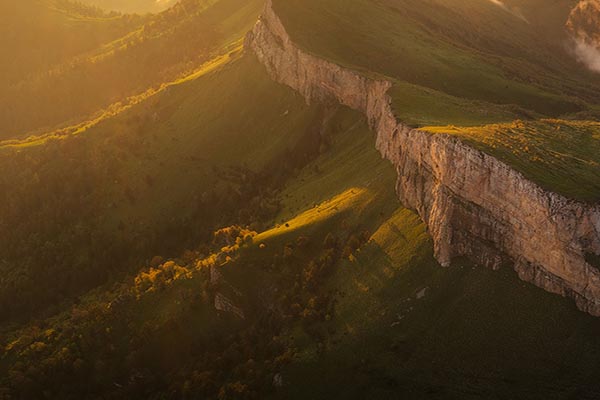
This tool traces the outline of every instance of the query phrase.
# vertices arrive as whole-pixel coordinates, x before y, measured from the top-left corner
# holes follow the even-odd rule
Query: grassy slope
[[[333,335],[327,339],[324,353],[298,329],[292,330],[299,352],[294,362],[282,372],[285,385],[275,397],[288,399],[367,398],[501,398],[592,398],[600,392],[597,382],[600,350],[596,337],[600,322],[579,312],[569,301],[550,294],[523,282],[508,268],[497,272],[473,267],[462,260],[449,269],[442,269],[433,258],[432,243],[424,225],[413,212],[398,207],[392,190],[393,170],[375,151],[363,151],[373,142],[366,132],[356,131],[339,138],[333,150],[311,165],[282,192],[284,209],[279,217],[290,223],[256,237],[256,241],[267,238],[268,249],[303,234],[318,238],[331,231],[343,237],[345,227],[356,226],[373,230],[372,241],[355,254],[352,261],[344,261],[327,285],[330,291],[337,294],[335,317],[325,327]],[[249,289],[259,283],[251,278],[255,271],[242,275],[239,285]],[[416,295],[427,287],[423,299]],[[320,205],[311,211],[311,204]]]
[[[337,306],[339,314],[331,325],[335,335],[330,339],[325,354],[320,355],[315,347],[304,348],[296,362],[283,373],[288,385],[278,398],[302,398],[325,399],[334,397],[351,398],[437,398],[441,399],[514,398],[542,399],[593,398],[600,392],[597,381],[599,347],[595,335],[600,327],[598,321],[577,311],[572,304],[519,281],[511,270],[495,272],[459,263],[449,269],[440,269],[433,260],[427,237],[421,234],[418,221],[407,211],[399,211],[377,234],[376,241],[360,252],[357,261],[341,268],[334,284],[342,293]],[[406,241],[398,262],[391,257],[389,244],[379,242],[382,236],[402,240],[403,235],[417,241]],[[424,298],[417,300],[415,295],[427,287]]]
[[[293,148],[316,128],[321,129],[318,107],[306,105],[303,99],[292,91],[272,82],[258,62],[250,55],[236,60],[206,75],[177,85],[111,120],[104,121],[83,134],[23,149],[3,149],[0,186],[13,189],[3,191],[0,218],[2,240],[11,246],[11,254],[0,267],[8,288],[17,296],[26,296],[32,300],[41,296],[61,296],[81,289],[77,276],[89,273],[106,277],[107,272],[123,270],[128,258],[143,259],[179,247],[195,245],[202,230],[213,228],[190,220],[194,214],[207,212],[201,199],[235,190],[236,184],[215,173],[215,168],[222,170],[232,166],[245,167],[257,172]],[[123,245],[128,248],[120,263],[106,259],[106,251]],[[218,205],[213,219],[231,219],[234,211]],[[47,289],[54,286],[51,295],[37,285],[39,279]],[[104,244],[100,237],[111,239]],[[48,259],[58,260],[49,264]]]
[[[44,327],[3,334],[10,345],[0,360],[1,369],[17,366],[19,360],[44,365],[58,357],[64,346],[81,358],[84,372],[99,378],[68,387],[66,394],[83,390],[125,396],[129,393],[115,386],[133,373],[125,367],[139,358],[138,352],[127,357],[127,364],[107,369],[91,363],[107,353],[93,345],[95,335],[110,344],[110,357],[123,359],[134,342],[136,351],[142,351],[145,368],[141,379],[149,395],[193,376],[190,368],[198,368],[198,350],[238,331],[266,312],[270,296],[290,290],[299,279],[295,264],[268,267],[284,245],[304,235],[310,239],[308,247],[296,256],[301,262],[316,253],[328,232],[342,238],[354,231],[372,231],[371,241],[338,266],[332,276],[321,283],[321,290],[335,295],[335,310],[330,321],[320,323],[322,330],[328,332],[322,346],[309,337],[296,319],[284,331],[298,352],[282,373],[284,384],[273,396],[277,398],[457,398],[591,398],[598,393],[598,321],[577,311],[570,302],[521,282],[508,268],[499,272],[473,268],[463,261],[448,269],[440,268],[432,254],[432,244],[425,227],[414,213],[399,206],[393,190],[395,175],[392,167],[374,150],[373,139],[361,115],[342,108],[329,113],[331,148],[290,178],[280,196],[283,208],[270,229],[255,237],[253,245],[242,250],[239,258],[221,269],[229,288],[222,289],[245,310],[247,321],[215,313],[211,302],[193,300],[191,309],[183,299],[206,286],[206,271],[202,269],[161,289],[115,307],[103,306],[116,301],[112,289],[94,291],[83,297],[79,306],[45,322]],[[213,119],[209,126],[219,127],[209,137],[194,138],[201,127],[192,126],[182,133],[188,140],[180,145],[165,134],[159,148],[164,149],[163,168],[171,180],[191,172],[181,154],[195,153],[212,144],[204,140],[217,137],[216,132],[226,133],[211,151],[230,149],[232,160],[253,145],[243,140],[246,133],[270,130],[269,139],[284,138],[276,124],[299,118],[298,125],[311,123],[298,117],[291,103],[310,113],[310,109],[289,90],[269,82],[261,68],[252,58],[244,58],[209,76],[167,93],[157,105],[172,105],[168,120],[190,125],[200,104],[219,110],[239,110],[240,116],[249,118],[243,128],[232,128],[231,120]],[[265,158],[260,143],[247,157],[250,165]],[[99,305],[102,317],[76,311],[88,305]],[[130,175],[152,166],[132,159]],[[148,338],[147,350],[139,350],[138,334]],[[64,342],[74,333],[82,335],[77,343]],[[241,88],[251,99],[231,95]],[[268,115],[275,128],[260,124]],[[270,107],[264,107],[257,100],[274,100]],[[241,379],[237,372],[227,370],[233,380]],[[85,136],[100,139],[103,131]],[[262,388],[266,391],[271,381],[265,378]],[[214,101],[216,92],[223,95],[222,101]],[[130,287],[130,281],[112,287]],[[154,205],[157,196],[146,195]],[[49,371],[44,379],[56,380]],[[415,298],[426,287],[424,298]],[[230,85],[223,89],[223,76]],[[172,321],[185,321],[184,327]],[[104,323],[112,327],[105,332]]]
[[[558,14],[566,9],[564,2],[558,2],[547,12],[552,18],[542,19],[526,7],[529,24],[485,1],[470,5],[452,0],[439,0],[416,3],[410,0],[379,1],[363,0],[348,4],[335,0],[301,3],[295,0],[275,1],[275,9],[282,18],[292,37],[300,46],[335,62],[368,73],[384,74],[396,83],[390,92],[398,119],[416,127],[441,125],[447,127],[430,129],[435,132],[452,132],[505,161],[545,187],[576,199],[593,201],[599,198],[600,173],[598,167],[598,126],[592,121],[573,122],[580,130],[556,131],[545,122],[533,123],[523,130],[506,129],[503,135],[496,135],[494,128],[481,125],[492,123],[505,123],[518,119],[538,119],[544,115],[560,115],[597,102],[597,96],[587,89],[598,86],[598,78],[574,64],[557,44],[561,33],[560,29],[549,27],[547,20],[559,23]],[[527,152],[524,146],[535,147],[535,157],[515,158],[515,152]],[[581,118],[595,119],[595,111],[588,111]],[[476,129],[453,128],[448,125],[461,127],[482,126]],[[540,127],[540,133],[532,137],[534,127]],[[489,138],[495,138],[491,146]]]
[[[26,383],[27,392],[34,396],[40,388],[54,388],[48,392],[55,396],[84,392],[125,394],[112,383],[123,382],[134,373],[126,368],[139,353],[139,341],[150,340],[143,373],[148,392],[164,390],[173,382],[180,382],[181,374],[193,374],[189,367],[199,360],[191,357],[189,346],[212,349],[211,342],[233,334],[264,313],[264,309],[252,308],[263,293],[261,286],[292,278],[288,271],[270,273],[262,268],[262,263],[270,260],[286,236],[277,229],[265,232],[252,248],[245,250],[240,261],[230,263],[223,271],[229,283],[243,292],[243,307],[249,320],[242,322],[215,312],[211,301],[194,301],[192,307],[181,300],[191,293],[200,293],[206,285],[206,269],[195,270],[195,262],[177,262],[193,271],[189,279],[180,279],[157,291],[145,294],[138,299],[129,299],[121,294],[133,286],[130,280],[88,292],[73,308],[45,321],[41,332],[36,322],[17,331],[3,330],[2,335],[6,345],[0,353],[0,367],[6,379],[0,378],[0,386],[7,385],[22,391],[21,383],[31,379],[35,382]],[[326,113],[331,130],[322,132],[334,141],[333,147],[317,162],[324,171],[341,164],[354,163],[350,169],[335,169],[335,175],[310,168],[299,172],[282,196],[302,210],[308,208],[301,191],[311,189],[311,201],[326,201],[340,191],[346,191],[350,183],[356,192],[341,197],[340,204],[352,204],[343,219],[337,206],[293,234],[309,234],[318,247],[326,231],[348,225],[364,224],[370,227],[374,226],[396,207],[395,196],[388,190],[394,178],[392,169],[378,158],[365,123],[357,113],[341,109],[334,109]],[[273,129],[281,133],[282,140],[293,140],[295,133],[260,124],[277,123],[277,114],[289,122],[296,112],[287,104],[287,96],[302,101],[292,91],[260,79],[264,71],[252,58],[246,58],[220,72],[234,89],[249,89],[236,79],[236,70],[252,86],[255,90],[238,92],[262,101],[260,86],[266,84],[271,99],[278,103],[264,108],[265,102],[248,102],[228,94],[226,102],[214,105],[232,112],[238,108],[258,130]],[[40,370],[51,383],[61,379],[59,370],[72,367],[60,365],[46,371],[46,366],[66,357],[65,352],[79,358],[78,381],[56,393],[55,385],[35,378]],[[108,361],[104,345],[97,348],[92,344],[98,335],[112,348]],[[109,365],[108,370],[101,366],[116,356],[127,360],[126,365]],[[21,376],[19,362],[29,365],[40,364],[41,368],[31,368]],[[241,138],[226,135],[221,140],[229,146]],[[249,164],[264,163],[266,154],[258,152],[260,160],[250,157]],[[215,87],[223,87],[219,74],[210,77]],[[185,329],[180,329],[172,321],[185,320]],[[199,92],[198,97],[215,95],[203,85],[207,92]],[[266,252],[258,247],[259,241],[269,243]],[[252,150],[250,143],[239,143],[244,150]],[[244,105],[231,103],[232,99],[243,101]],[[312,256],[309,252],[298,256],[304,258]],[[264,113],[274,113],[266,120]],[[308,111],[317,107],[302,106]],[[95,378],[88,382],[89,372]],[[369,152],[363,151],[368,143]],[[283,213],[277,220],[287,217]],[[249,266],[255,258],[258,262]]]
[[[461,260],[449,269],[442,269],[433,258],[432,242],[423,224],[414,213],[398,206],[391,188],[394,178],[392,168],[372,149],[372,141],[364,126],[338,138],[334,148],[306,168],[282,193],[284,208],[277,220],[278,227],[255,237],[255,243],[265,242],[272,251],[304,234],[318,243],[328,231],[343,237],[347,229],[372,229],[372,241],[355,254],[353,260],[343,262],[326,286],[330,292],[337,293],[335,317],[324,328],[334,334],[327,339],[324,352],[298,328],[291,331],[299,352],[291,365],[283,371],[284,387],[273,397],[286,399],[369,398],[507,398],[522,397],[543,399],[576,397],[591,398],[600,391],[597,381],[599,347],[596,337],[600,322],[581,313],[567,300],[554,296],[523,282],[508,268],[497,272],[473,267]],[[286,271],[259,272],[253,267],[227,270],[228,280],[244,290],[249,299],[256,287],[268,288],[272,276]],[[426,288],[425,297],[416,300],[417,294]]]
[[[521,20],[516,20],[487,2],[479,2],[479,6],[468,7],[462,3],[454,1],[444,2],[386,1],[382,2],[369,0],[354,1],[350,7],[344,1],[332,0],[308,3],[289,0],[275,2],[275,7],[295,41],[311,51],[343,64],[382,74],[391,78],[444,92],[459,97],[501,104],[516,104],[528,109],[553,115],[578,109],[557,89],[566,83],[583,91],[587,83],[582,77],[564,82],[565,76],[557,75],[564,62],[546,51],[533,51],[541,45]],[[474,34],[481,34],[486,39],[497,34],[500,38],[486,46],[477,46],[464,37],[471,28]],[[524,49],[513,58],[507,54],[520,48]],[[547,70],[539,66],[541,57],[548,66]],[[483,22],[494,29],[487,33]],[[452,7],[459,9],[453,13]],[[481,23],[477,18],[485,18]]]
[[[219,183],[212,171],[213,166],[224,168],[233,165],[244,165],[255,171],[259,171],[275,158],[294,146],[318,118],[318,108],[305,105],[303,99],[288,89],[271,82],[261,66],[250,54],[214,72],[197,80],[174,87],[147,106],[143,106],[124,116],[95,127],[89,132],[91,149],[101,142],[107,147],[118,146],[120,140],[128,141],[130,121],[147,116],[156,116],[156,120],[150,118],[140,127],[143,137],[127,145],[133,152],[132,156],[122,157],[120,167],[121,187],[132,187],[142,198],[156,194],[155,201],[140,205],[123,205],[117,215],[134,220],[148,220],[158,224],[174,215],[185,217],[186,209],[194,196]],[[146,175],[152,176],[155,182],[150,189],[143,180]],[[104,132],[121,132],[110,139],[104,138]]]

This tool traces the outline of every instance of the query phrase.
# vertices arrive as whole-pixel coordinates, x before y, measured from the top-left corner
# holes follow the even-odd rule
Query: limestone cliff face
[[[334,98],[341,103],[364,113],[377,136],[376,147],[397,169],[398,177],[396,189],[400,200],[405,206],[415,209],[428,226],[433,238],[436,258],[446,267],[454,257],[466,256],[478,263],[493,268],[499,268],[503,262],[512,262],[521,278],[554,293],[573,298],[580,309],[600,317],[600,271],[586,262],[586,253],[600,255],[600,206],[585,205],[544,190],[505,164],[449,135],[433,134],[406,126],[396,119],[391,108],[391,98],[386,94],[392,83],[385,80],[372,79],[302,51],[292,42],[269,0],[262,17],[247,38],[246,46],[253,50],[275,80],[299,91],[309,101]]]

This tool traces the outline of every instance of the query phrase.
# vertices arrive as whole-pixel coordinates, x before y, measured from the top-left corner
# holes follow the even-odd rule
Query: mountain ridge
[[[397,121],[391,107],[391,99],[387,93],[391,86],[391,82],[374,80],[304,52],[295,46],[272,7],[272,1],[268,0],[260,20],[246,41],[276,80],[298,90],[308,100],[332,97],[344,104],[365,114],[371,127],[377,132],[377,149],[396,166],[398,173],[398,195],[403,203],[416,210],[427,223],[434,240],[436,257],[442,265],[448,266],[454,257],[467,256],[492,268],[498,268],[506,261],[512,261],[521,278],[554,293],[572,298],[583,311],[600,317],[600,270],[588,262],[588,254],[600,255],[600,206],[581,203],[543,189],[507,165],[449,135],[431,133],[408,127]],[[531,241],[532,235],[539,240]]]

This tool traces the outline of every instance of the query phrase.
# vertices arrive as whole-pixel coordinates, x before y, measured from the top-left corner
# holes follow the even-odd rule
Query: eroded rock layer
[[[372,129],[377,133],[377,149],[397,168],[398,177],[396,189],[400,200],[405,206],[415,209],[427,225],[434,242],[435,256],[443,266],[448,266],[453,258],[465,256],[482,265],[495,269],[505,262],[511,262],[522,279],[531,282],[548,291],[573,298],[580,309],[600,317],[600,270],[588,263],[586,256],[600,254],[600,205],[590,206],[544,190],[504,163],[467,145],[455,137],[412,129],[396,119],[391,107],[391,99],[387,93],[392,84],[384,79],[373,79],[310,54],[298,48],[291,40],[283,24],[275,13],[269,0],[262,16],[247,38],[246,45],[252,49],[274,79],[300,92],[309,101],[333,99],[365,114]]]

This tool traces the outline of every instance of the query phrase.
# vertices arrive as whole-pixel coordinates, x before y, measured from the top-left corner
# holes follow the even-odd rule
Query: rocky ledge
[[[600,255],[600,205],[587,205],[544,190],[504,163],[450,135],[434,134],[406,126],[394,116],[388,91],[392,82],[370,78],[301,50],[292,41],[268,0],[263,14],[246,40],[246,47],[252,49],[274,80],[292,87],[304,96],[308,102],[333,99],[365,114],[377,137],[376,146],[383,156],[393,163],[398,173],[396,192],[404,205],[417,211],[428,227],[434,242],[435,255],[442,266],[449,266],[452,258],[465,256],[477,263],[495,269],[506,263],[512,264],[521,278],[550,292],[573,298],[580,309],[600,317],[600,270],[586,261],[589,255]]]

